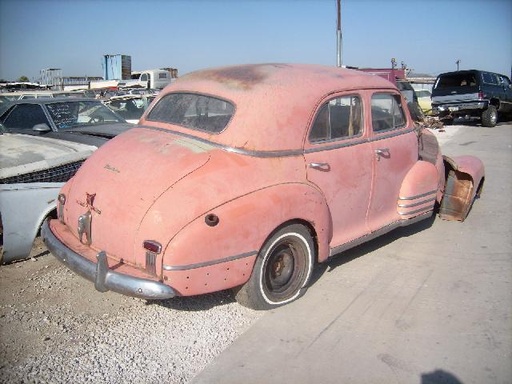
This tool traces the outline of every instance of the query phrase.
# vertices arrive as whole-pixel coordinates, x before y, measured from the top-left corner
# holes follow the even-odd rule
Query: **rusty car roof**
[[[302,147],[307,128],[319,103],[328,95],[337,92],[366,89],[397,89],[394,85],[381,77],[350,69],[308,64],[248,64],[201,70],[183,76],[160,92],[159,99],[170,93],[181,92],[201,93],[211,95],[231,101],[235,105],[236,111],[231,121],[223,132],[214,135],[202,132],[192,132],[196,136],[237,149],[271,151],[296,150]],[[155,126],[161,124],[145,120],[145,115],[140,123]],[[181,131],[186,132],[191,130],[177,128]]]

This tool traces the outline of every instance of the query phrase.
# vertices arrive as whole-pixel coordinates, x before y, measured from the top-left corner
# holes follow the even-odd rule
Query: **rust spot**
[[[246,90],[263,81],[270,73],[283,66],[282,64],[253,64],[249,65],[245,65],[205,70],[192,73],[186,76],[187,78],[197,80],[209,80],[218,82],[224,84],[229,87]]]
[[[449,170],[444,196],[441,204],[439,216],[443,219],[448,220],[453,220],[464,221],[471,207],[473,200],[473,190],[474,188],[473,181],[469,175],[455,170]]]

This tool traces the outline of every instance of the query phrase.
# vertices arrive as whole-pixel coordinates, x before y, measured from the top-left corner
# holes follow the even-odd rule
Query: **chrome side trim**
[[[434,190],[430,191],[429,191],[425,193],[417,195],[412,196],[408,196],[404,197],[401,196],[397,199],[402,200],[412,200],[429,196],[430,195],[437,194],[437,189]]]
[[[433,197],[428,199],[420,201],[416,203],[410,204],[398,204],[398,207],[401,208],[410,208],[429,203],[433,203],[435,201],[435,197]]]
[[[414,224],[420,221],[427,219],[432,216],[433,211],[429,211],[410,219],[403,219],[383,227],[371,233],[361,237],[335,247],[331,248],[329,258],[333,257],[337,254],[349,249],[357,246],[372,240],[385,234],[397,228],[405,226]]]
[[[65,246],[53,233],[50,228],[46,219],[41,228],[41,235],[49,251],[62,263],[74,272],[90,281],[94,282],[96,289],[102,292],[110,290],[124,295],[153,300],[158,300],[171,298],[177,296],[177,293],[170,287],[162,283],[155,281],[131,276],[108,269],[106,254],[102,251],[97,255],[98,263],[92,262]]]
[[[146,129],[168,133],[188,138],[213,147],[232,153],[254,157],[263,158],[286,157],[290,157],[303,155],[305,153],[312,153],[348,147],[368,142],[378,141],[415,132],[415,128],[413,127],[405,129],[403,128],[398,128],[387,133],[383,133],[371,138],[362,138],[357,140],[351,141],[340,140],[339,142],[335,142],[331,145],[325,146],[326,145],[318,146],[304,150],[302,148],[298,149],[267,151],[248,150],[243,148],[227,146],[188,134],[174,130],[142,125],[141,125],[140,126],[136,126],[132,129]],[[319,142],[314,144],[324,144],[328,142]]]
[[[201,143],[229,152],[254,157],[265,158],[282,157],[286,157],[299,156],[303,154],[303,150],[301,149],[290,150],[268,151],[262,151],[248,150],[241,148],[235,147],[231,147],[220,144],[201,138],[188,134],[168,129],[146,126],[136,126],[135,129],[146,129],[168,133],[173,134],[195,140]]]
[[[163,269],[166,271],[181,271],[194,269],[206,267],[219,264],[228,262],[257,255],[258,251],[251,251],[245,253],[224,258],[216,260],[205,262],[193,264],[185,265],[171,266],[173,265],[163,265]]]

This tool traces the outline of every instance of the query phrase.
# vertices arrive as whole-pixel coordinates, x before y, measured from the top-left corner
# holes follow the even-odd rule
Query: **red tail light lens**
[[[160,253],[162,248],[161,244],[155,241],[151,240],[147,240],[143,242],[143,248],[147,250],[156,254],[158,254]]]

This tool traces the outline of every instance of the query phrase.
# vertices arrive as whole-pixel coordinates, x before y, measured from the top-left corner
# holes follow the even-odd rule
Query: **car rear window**
[[[196,130],[212,133],[219,133],[224,130],[234,113],[235,108],[233,104],[227,101],[207,95],[186,93],[171,93],[161,98],[149,113],[146,120],[174,124]]]
[[[434,88],[447,88],[465,86],[473,86],[477,85],[477,81],[476,77],[474,73],[462,73],[458,74],[454,74],[445,76],[440,76]]]

